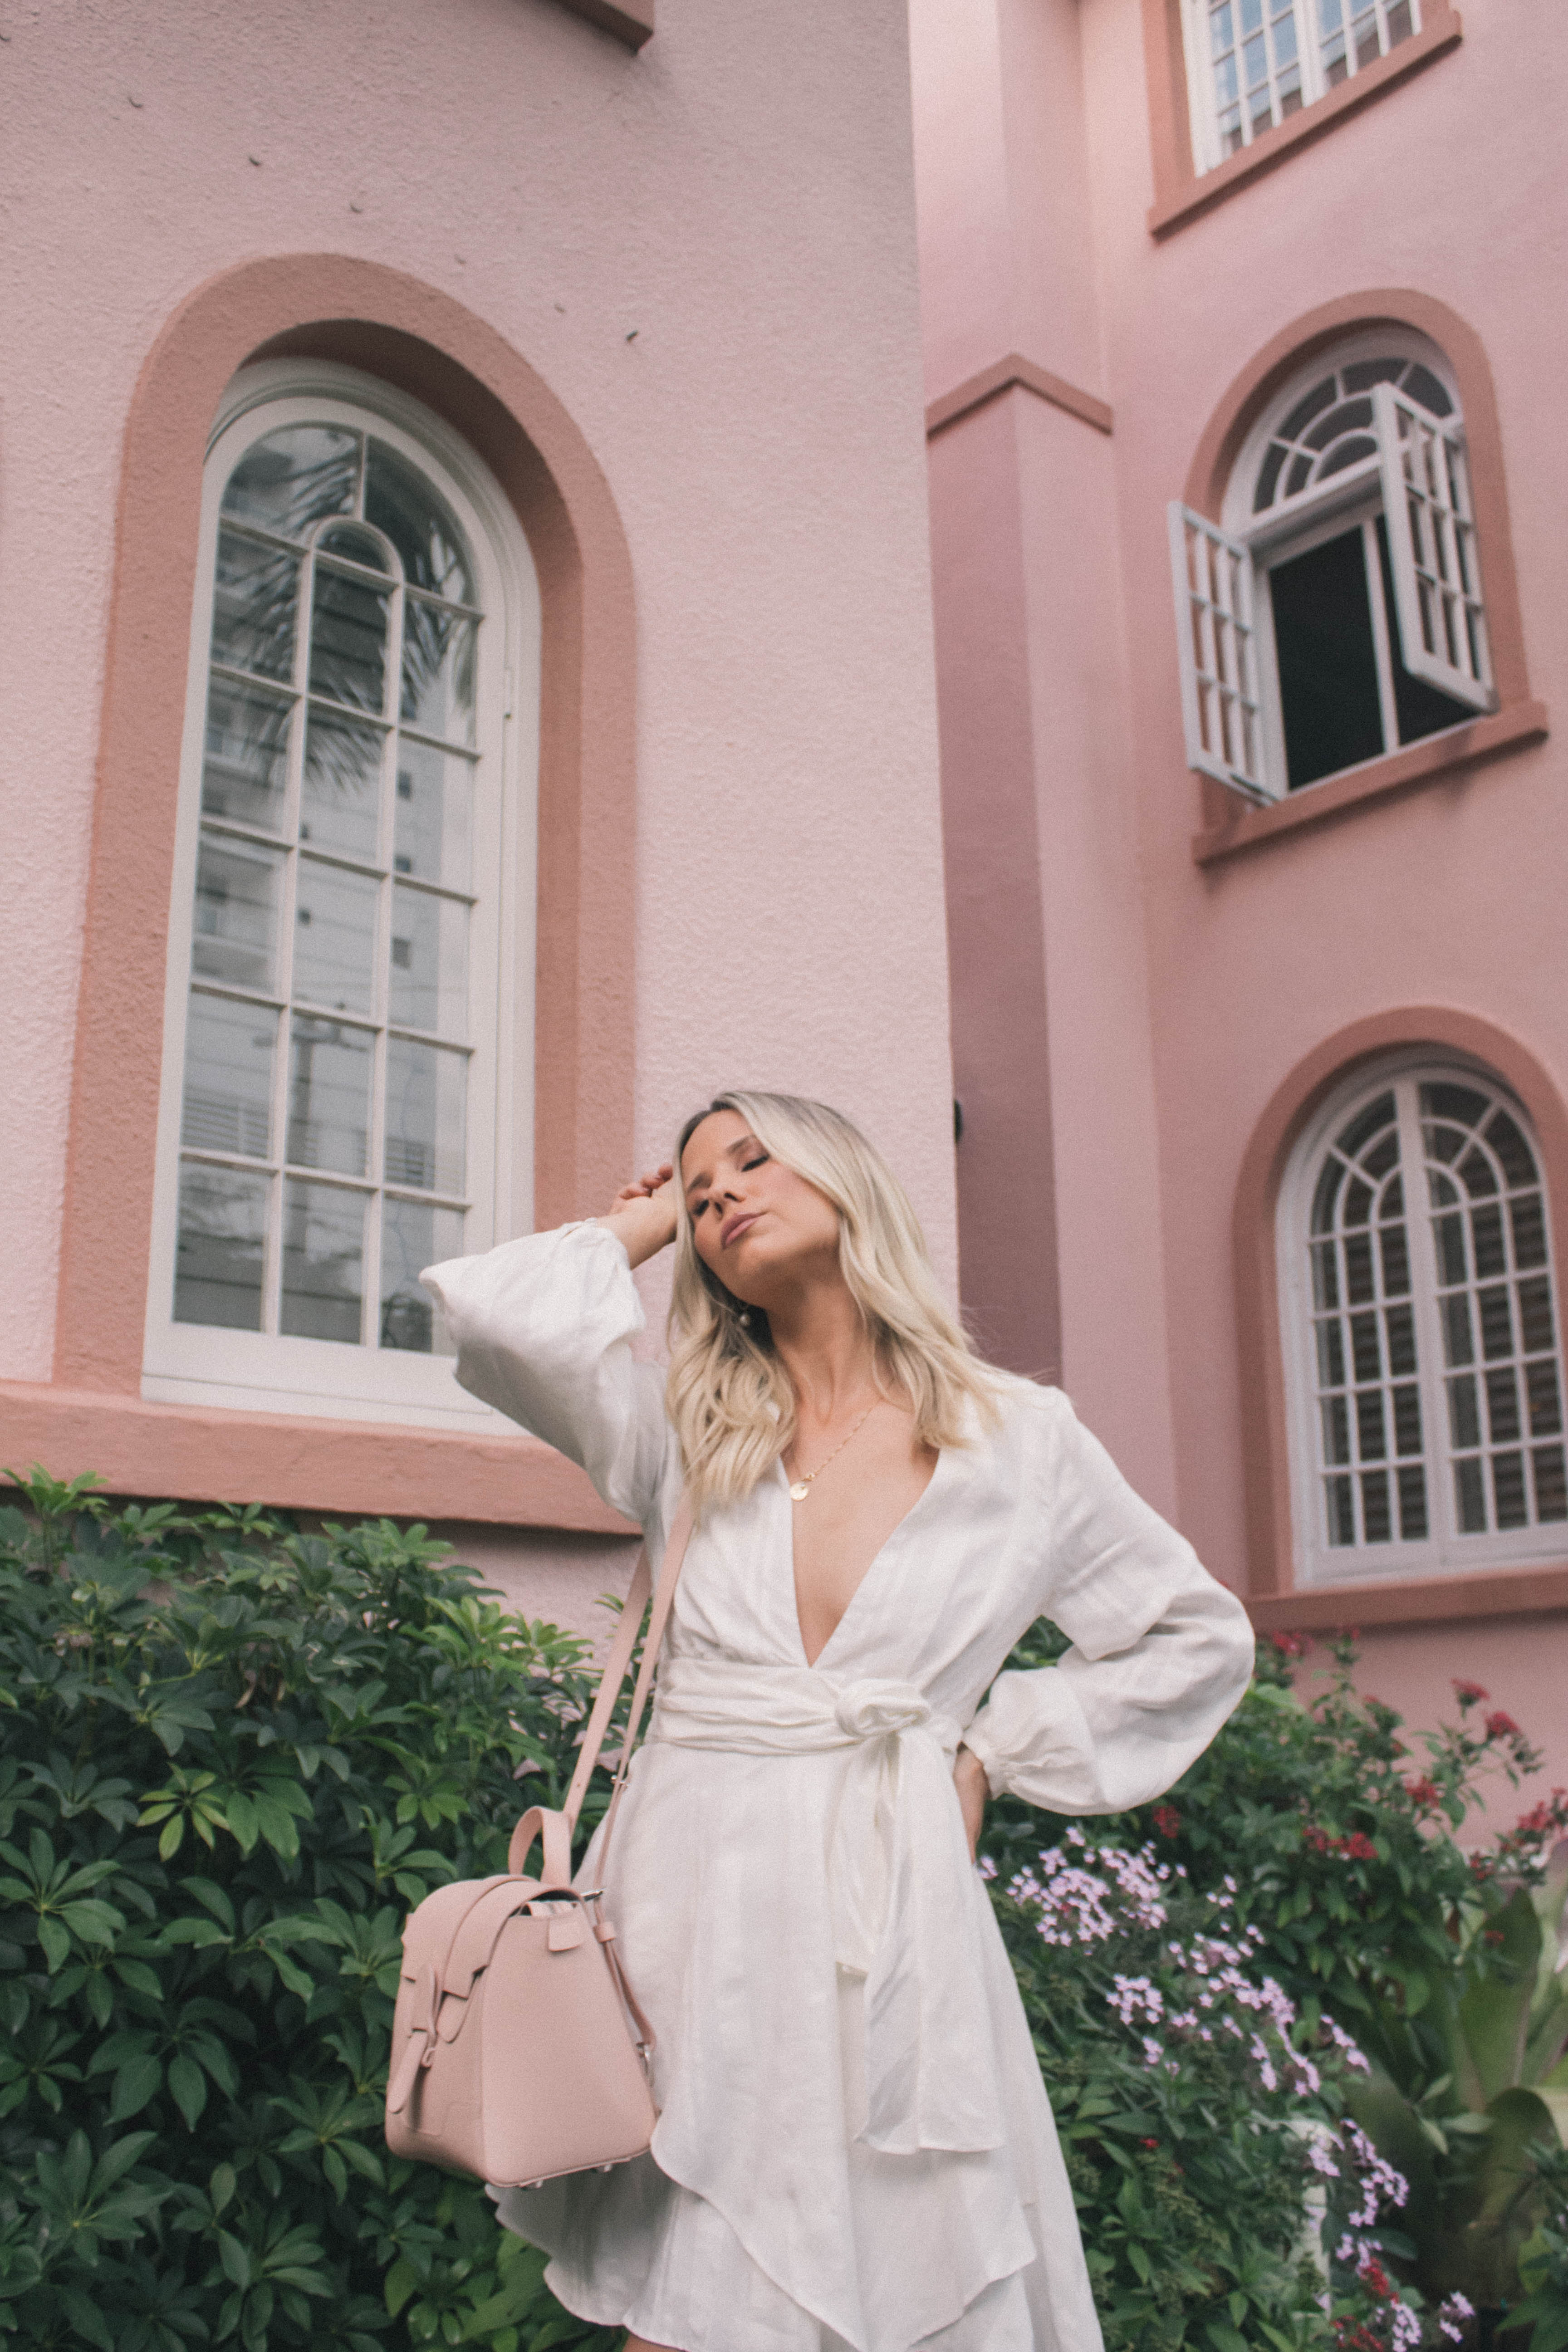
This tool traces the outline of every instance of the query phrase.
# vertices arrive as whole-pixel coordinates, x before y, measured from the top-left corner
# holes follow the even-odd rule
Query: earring
[[[738,1321],[742,1328],[749,1329],[751,1322],[750,1308],[741,1308],[738,1317]]]

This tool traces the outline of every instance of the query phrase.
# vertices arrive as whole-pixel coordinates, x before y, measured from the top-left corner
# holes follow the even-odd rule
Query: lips
[[[743,1213],[732,1217],[724,1224],[721,1238],[722,1246],[727,1249],[756,1223],[758,1213]]]

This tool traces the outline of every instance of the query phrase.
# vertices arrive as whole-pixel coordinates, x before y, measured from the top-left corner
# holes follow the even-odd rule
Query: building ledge
[[[925,417],[927,438],[932,438],[963,417],[1014,388],[1021,388],[1108,436],[1114,430],[1110,404],[1014,352],[972,375],[926,405]]]
[[[0,1381],[0,1461],[21,1472],[36,1461],[58,1479],[95,1470],[110,1494],[207,1503],[258,1503],[331,1515],[449,1520],[626,1536],[637,1530],[600,1500],[584,1474],[558,1452],[522,1433],[481,1437],[426,1429],[160,1403],[113,1392]]]
[[[1549,731],[1546,706],[1531,699],[1478,719],[1305,788],[1279,802],[1259,808],[1237,800],[1235,815],[1192,836],[1192,855],[1196,865],[1211,866],[1258,848],[1278,838],[1333,821],[1360,807],[1449,778],[1543,740]]]
[[[1344,1627],[1405,1626],[1568,1611],[1568,1563],[1522,1569],[1504,1569],[1434,1577],[1373,1580],[1337,1587],[1303,1589],[1276,1595],[1243,1596],[1256,1632],[1331,1633]]]
[[[655,0],[561,0],[562,5],[637,52],[652,36],[655,30]]]
[[[1178,192],[1156,203],[1147,214],[1148,229],[1156,239],[1163,239],[1275,169],[1291,155],[1312,143],[1456,47],[1462,38],[1461,20],[1447,0],[1427,0],[1424,29],[1211,170],[1186,181]]]

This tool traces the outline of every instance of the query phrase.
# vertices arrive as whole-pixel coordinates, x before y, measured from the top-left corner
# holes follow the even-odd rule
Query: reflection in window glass
[[[384,1204],[382,1254],[380,1345],[407,1350],[447,1356],[457,1353],[444,1319],[430,1295],[418,1285],[420,1271],[462,1251],[462,1216],[457,1212],[389,1196]]]
[[[216,1166],[188,1162],[181,1171],[177,1234],[174,1312],[176,1319],[251,1331],[262,1328],[262,1283],[269,1183],[268,1176]]]
[[[359,1176],[366,1175],[374,1042],[371,1030],[296,1015],[292,1025],[287,1158],[293,1166]]]
[[[274,1009],[197,991],[192,993],[188,1021],[181,1141],[198,1150],[266,1160],[269,1157],[274,1062],[278,1018]]]
[[[286,1334],[353,1343],[361,1339],[363,1244],[366,1195],[351,1188],[289,1181],[284,1188],[282,1295],[279,1329]]]
[[[262,434],[228,476],[217,542],[183,1108],[176,1320],[431,1354],[450,1347],[416,1279],[421,1265],[463,1250],[468,1158],[469,999],[479,617],[470,554],[447,501],[413,460],[375,436],[321,422]]]

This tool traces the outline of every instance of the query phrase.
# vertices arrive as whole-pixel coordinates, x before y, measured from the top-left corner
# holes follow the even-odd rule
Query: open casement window
[[[531,1001],[538,609],[531,563],[499,488],[426,412],[344,370],[320,369],[315,387],[266,396],[280,372],[258,368],[243,380],[208,459],[174,886],[156,1213],[143,1394],[164,1400],[459,1425],[490,1417],[456,1389],[447,1339],[416,1276],[434,1260],[482,1248],[519,1223],[514,1176],[526,1182]]]
[[[1299,1579],[1306,1584],[1541,1560],[1568,1553],[1568,1494],[1561,1338],[1539,1150],[1521,1105],[1487,1072],[1412,1060],[1342,1092],[1304,1136],[1280,1197],[1279,1243]]]
[[[1253,433],[1235,472],[1222,525],[1173,503],[1170,530],[1188,763],[1253,801],[1271,801],[1451,727],[1494,705],[1478,545],[1458,402],[1431,359],[1373,345],[1291,389]]]
[[[1394,49],[1421,29],[1420,0],[1183,0],[1184,45],[1195,169],[1208,171]]]

